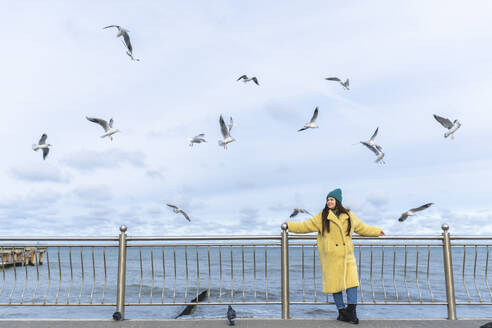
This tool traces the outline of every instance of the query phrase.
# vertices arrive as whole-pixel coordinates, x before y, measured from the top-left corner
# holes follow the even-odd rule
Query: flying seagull
[[[236,311],[233,309],[231,305],[228,305],[227,317],[228,321],[228,325],[230,326],[234,326],[235,324],[236,315]]]
[[[299,129],[298,132],[301,131],[305,130],[309,128],[319,128],[317,124],[315,122],[317,118],[318,114],[318,107],[316,107],[314,111],[313,115],[309,123],[306,123],[303,128]]]
[[[290,215],[291,218],[296,216],[297,214],[301,213],[305,213],[311,216],[313,215],[307,211],[307,210],[299,208],[294,208],[292,213]]]
[[[326,80],[339,82],[346,90],[349,90],[349,79],[347,78],[345,82],[341,82],[343,81],[339,78],[337,77],[329,77],[324,79]]]
[[[402,222],[406,220],[408,216],[412,216],[415,215],[415,212],[421,211],[426,209],[432,205],[434,204],[432,203],[428,203],[416,208],[413,208],[403,213],[399,219],[397,220],[401,222]]]
[[[444,127],[449,130],[444,134],[445,139],[446,138],[451,135],[451,139],[454,139],[454,132],[459,129],[461,125],[458,120],[454,120],[452,123],[449,119],[445,118],[439,116],[434,114],[434,118]]]
[[[94,123],[96,123],[103,127],[103,128],[105,132],[101,137],[102,138],[109,136],[110,140],[113,140],[113,134],[120,132],[120,130],[118,129],[114,129],[113,126],[113,118],[110,119],[109,123],[105,120],[97,118],[86,117],[86,119]]]
[[[247,75],[243,75],[236,80],[238,81],[243,80],[244,84],[245,83],[252,81],[258,85],[259,85],[257,78],[255,77],[248,78],[248,76]]]
[[[218,142],[219,146],[223,146],[225,150],[226,148],[227,150],[227,144],[231,142],[236,141],[230,134],[230,128],[232,128],[232,126],[228,127],[226,125],[222,116],[223,115],[220,115],[219,124],[220,124],[221,132],[223,136],[223,140],[219,140]]]
[[[114,27],[118,29],[117,37],[123,36],[124,42],[125,47],[126,45],[127,50],[126,54],[133,60],[138,61],[140,60],[133,57],[133,50],[128,33],[129,31],[125,29],[118,25],[110,25],[103,28],[104,29],[110,28]]]
[[[51,147],[51,144],[46,144],[47,136],[47,134],[43,134],[40,139],[38,143],[39,144],[33,144],[32,149],[35,151],[42,149],[43,155],[43,160],[45,160],[49,152],[49,147]]]
[[[185,218],[186,219],[190,222],[191,222],[190,218],[189,218],[188,214],[186,214],[183,210],[176,206],[171,204],[167,204],[171,209],[172,207],[173,212],[177,214],[182,214]]]
[[[384,154],[385,156],[383,149],[380,145],[375,144],[374,140],[377,135],[378,131],[379,128],[377,128],[369,140],[365,142],[363,141],[359,142],[362,144],[372,151],[377,157],[375,163],[386,164],[383,160]]]
[[[192,138],[189,138],[189,142],[190,142],[189,146],[192,147],[194,143],[200,144],[198,143],[206,142],[205,138],[204,140],[205,135],[206,134],[202,133],[198,135],[197,135]]]

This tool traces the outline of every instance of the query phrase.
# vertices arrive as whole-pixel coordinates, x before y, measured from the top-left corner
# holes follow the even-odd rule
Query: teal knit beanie
[[[342,190],[339,188],[337,188],[329,192],[326,198],[328,199],[330,197],[335,198],[340,204],[342,201]]]

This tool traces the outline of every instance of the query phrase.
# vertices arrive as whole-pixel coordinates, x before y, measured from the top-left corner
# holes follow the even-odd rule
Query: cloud
[[[162,174],[159,170],[152,170],[148,169],[150,170],[146,170],[146,175],[154,179],[164,179],[164,176]]]
[[[281,122],[290,126],[303,125],[302,117],[293,105],[292,105],[287,102],[270,102],[265,105],[265,110],[269,115],[271,117],[276,121]]]
[[[265,216],[260,215],[260,208],[249,207],[244,207],[239,210],[239,225],[235,226],[235,233],[251,234],[263,233],[272,229],[280,225],[279,220],[270,220]]]
[[[366,199],[367,203],[368,203],[374,207],[376,208],[380,208],[386,206],[384,205],[388,204],[388,199],[386,195],[384,193],[372,192]]]
[[[91,185],[89,186],[81,186],[74,189],[71,193],[74,197],[83,201],[92,203],[95,202],[106,202],[112,199],[112,194],[110,188],[106,185]]]
[[[62,162],[72,168],[84,172],[96,169],[105,168],[114,168],[119,167],[123,164],[128,164],[132,166],[141,168],[145,166],[145,156],[143,152],[139,151],[125,151],[117,149],[110,149],[112,150],[100,151],[90,151],[84,150],[78,153],[67,156]]]
[[[31,192],[24,195],[11,195],[7,198],[0,199],[0,209],[5,210],[13,210],[15,211],[21,209],[36,209],[45,207],[56,204],[62,195],[61,193],[49,189],[47,190],[41,190],[37,192]]]
[[[65,183],[69,183],[71,177],[67,173],[52,165],[45,163],[33,165],[26,166],[18,166],[10,168],[9,172],[12,177],[16,179],[28,182],[42,182]]]

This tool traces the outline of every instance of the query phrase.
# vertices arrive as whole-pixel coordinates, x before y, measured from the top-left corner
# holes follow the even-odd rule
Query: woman
[[[323,293],[333,293],[334,300],[339,312],[337,319],[355,324],[359,322],[356,313],[358,278],[353,242],[351,237],[354,232],[363,236],[382,236],[386,234],[379,228],[367,225],[362,222],[351,212],[342,205],[342,189],[335,189],[328,194],[326,204],[322,212],[303,222],[287,222],[289,232],[300,233],[318,232],[317,243],[323,279]],[[342,291],[346,291],[348,307],[344,305]]]

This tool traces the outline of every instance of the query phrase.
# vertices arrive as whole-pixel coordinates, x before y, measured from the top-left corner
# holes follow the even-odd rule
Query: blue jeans
[[[347,304],[357,304],[357,287],[351,287],[346,290],[347,298]],[[339,293],[333,293],[334,302],[338,309],[346,308],[343,300],[343,296],[342,292],[337,292]]]

